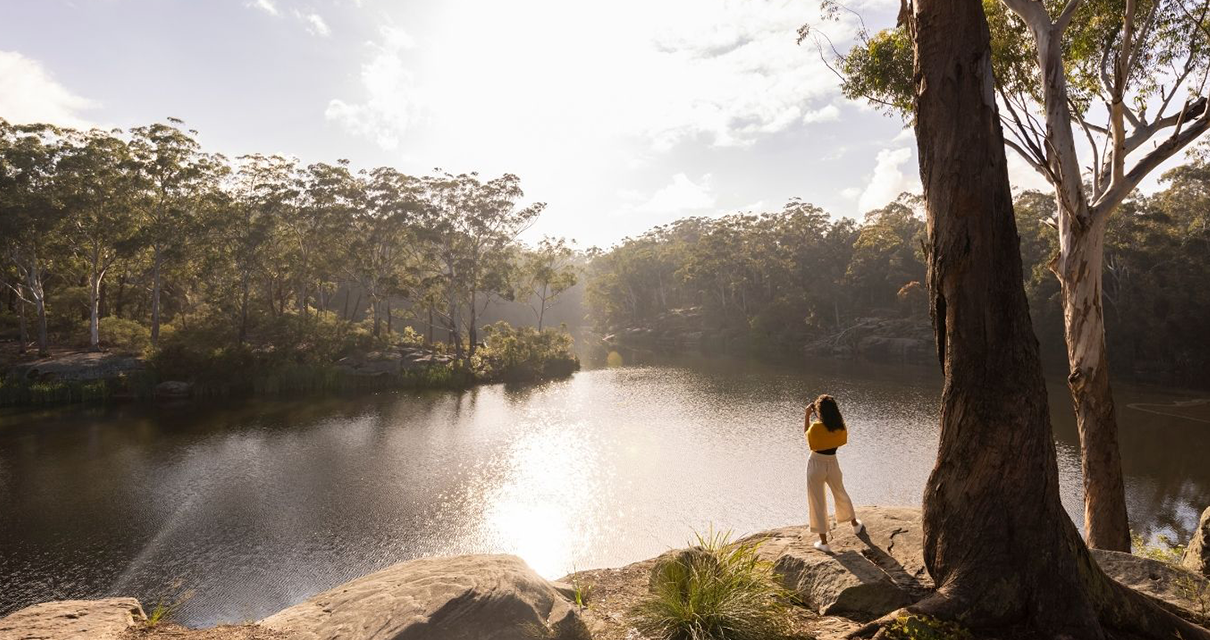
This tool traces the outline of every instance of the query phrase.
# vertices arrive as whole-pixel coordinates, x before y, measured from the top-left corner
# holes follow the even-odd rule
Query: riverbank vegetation
[[[481,354],[483,314],[500,299],[532,304],[537,322],[577,280],[572,248],[564,241],[547,239],[530,249],[517,240],[543,211],[544,203],[527,202],[516,175],[485,179],[474,173],[409,176],[386,166],[354,172],[346,160],[305,165],[292,158],[254,154],[232,159],[203,150],[194,133],[177,120],[122,131],[79,131],[46,125],[15,126],[0,122],[0,337],[10,339],[2,354],[9,363],[52,354],[52,350],[105,350],[147,358],[155,378],[198,382],[200,387],[226,390],[307,390],[380,383],[339,375],[340,358],[409,346],[422,347],[435,356],[411,382],[448,384],[469,380],[530,378],[567,372],[577,366],[569,338],[562,330],[524,331],[496,326],[489,339],[497,348]],[[9,382],[4,398],[35,402],[54,397],[90,400],[104,389],[40,390],[36,381]]]
[[[698,322],[688,329],[717,337],[730,351],[763,355],[798,354],[813,341],[838,339],[871,318],[898,328],[895,322],[909,319],[929,336],[924,252],[925,228],[921,198],[907,194],[885,207],[867,213],[862,221],[834,217],[820,208],[795,199],[779,211],[735,214],[718,218],[685,218],[624,241],[591,261],[585,300],[599,331],[608,334],[675,323],[689,315]],[[1210,271],[1205,260],[1210,247],[1210,162],[1203,153],[1165,174],[1160,192],[1132,197],[1109,222],[1105,241],[1105,311],[1111,367],[1124,378],[1196,386],[1208,384],[1203,372],[1210,367],[1210,345],[1202,336],[1210,317]],[[1065,343],[1060,284],[1048,268],[1059,251],[1052,196],[1036,192],[1019,193],[1015,205],[1029,306],[1043,351],[1055,366],[1064,363]],[[932,343],[924,352],[932,358]]]

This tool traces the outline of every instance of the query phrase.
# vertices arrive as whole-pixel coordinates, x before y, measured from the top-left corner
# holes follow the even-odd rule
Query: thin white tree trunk
[[[154,247],[153,270],[152,311],[152,322],[150,338],[153,347],[158,346],[158,341],[160,329],[160,323],[161,307],[160,303],[161,287],[162,253],[160,246],[158,244]]]

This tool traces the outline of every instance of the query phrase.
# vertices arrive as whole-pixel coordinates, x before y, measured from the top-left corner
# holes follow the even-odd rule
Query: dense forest
[[[541,215],[543,203],[526,204],[518,177],[508,174],[493,179],[441,171],[417,178],[387,167],[354,172],[347,161],[301,165],[295,158],[254,154],[232,159],[203,150],[194,133],[175,120],[129,131],[79,131],[44,125],[16,126],[0,122],[0,330],[22,354],[32,344],[41,356],[58,347],[104,349],[154,357],[161,373],[192,378],[210,373],[217,377],[287,364],[330,364],[345,355],[404,343],[428,345],[456,362],[479,363],[479,347],[493,337],[516,352],[540,344],[570,356],[570,338],[560,331],[542,331],[546,312],[577,281],[573,250],[562,240],[547,239],[529,248],[516,239]],[[501,299],[532,306],[536,332],[497,325],[484,334],[484,312]],[[512,352],[492,354],[506,360],[521,357]]]
[[[660,326],[687,315],[701,320],[694,329],[729,338],[726,349],[767,355],[798,354],[813,341],[833,337],[872,318],[912,320],[927,334],[928,314],[925,283],[925,226],[920,198],[906,193],[895,202],[866,214],[862,221],[833,217],[819,208],[795,199],[776,212],[682,219],[623,242],[592,260],[585,298],[599,330],[607,334]],[[1210,165],[1205,156],[1193,156],[1188,163],[1164,174],[1162,191],[1127,201],[1121,214],[1112,218],[1106,235],[1104,300],[1111,364],[1115,372],[1135,379],[1203,386],[1210,363],[1210,345],[1204,340],[1210,314]],[[1055,368],[1064,366],[1064,338],[1059,283],[1048,268],[1058,249],[1052,195],[1025,191],[1015,201],[1029,304],[1043,352]]]

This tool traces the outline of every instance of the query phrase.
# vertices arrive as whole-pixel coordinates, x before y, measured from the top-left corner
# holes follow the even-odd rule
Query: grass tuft
[[[638,630],[651,637],[663,640],[764,640],[784,637],[790,630],[790,593],[777,583],[771,563],[758,557],[759,542],[731,542],[729,533],[696,534],[697,545],[658,563],[652,572],[650,597],[637,605],[633,612]]]

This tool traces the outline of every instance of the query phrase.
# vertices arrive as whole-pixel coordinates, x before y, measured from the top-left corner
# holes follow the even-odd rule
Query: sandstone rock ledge
[[[145,621],[146,617],[139,602],[133,598],[111,598],[99,600],[73,600],[49,602],[31,606],[0,619],[0,640],[117,640],[130,628]]]
[[[554,583],[539,577],[519,558],[507,554],[425,558],[399,564],[341,585],[262,620],[259,625],[194,631],[178,628],[171,633],[142,629],[143,611],[133,598],[43,603],[0,618],[0,640],[260,640],[277,637],[304,640],[411,640],[424,638],[506,640],[644,640],[633,626],[630,610],[648,595],[650,573],[659,561],[683,550],[671,550],[662,556],[618,568],[581,571]],[[836,639],[867,621],[916,601],[933,589],[923,563],[920,509],[869,506],[857,508],[867,530],[856,537],[845,524],[832,531],[832,555],[813,549],[814,536],[803,526],[783,527],[748,537],[761,542],[760,552],[787,588],[794,591],[804,606],[794,608],[794,637]],[[1204,625],[1207,621],[1203,597],[1210,595],[1210,581],[1191,571],[1138,556],[1094,550],[1093,557],[1109,576],[1157,599],[1177,614]],[[574,585],[588,593],[588,607],[582,610],[573,604]]]
[[[507,555],[425,558],[403,563],[349,582],[264,619],[260,625],[300,640],[408,640],[428,638],[455,640],[531,640],[539,637],[551,640],[579,640],[589,636],[576,608],[548,582],[537,575],[519,557]]]

